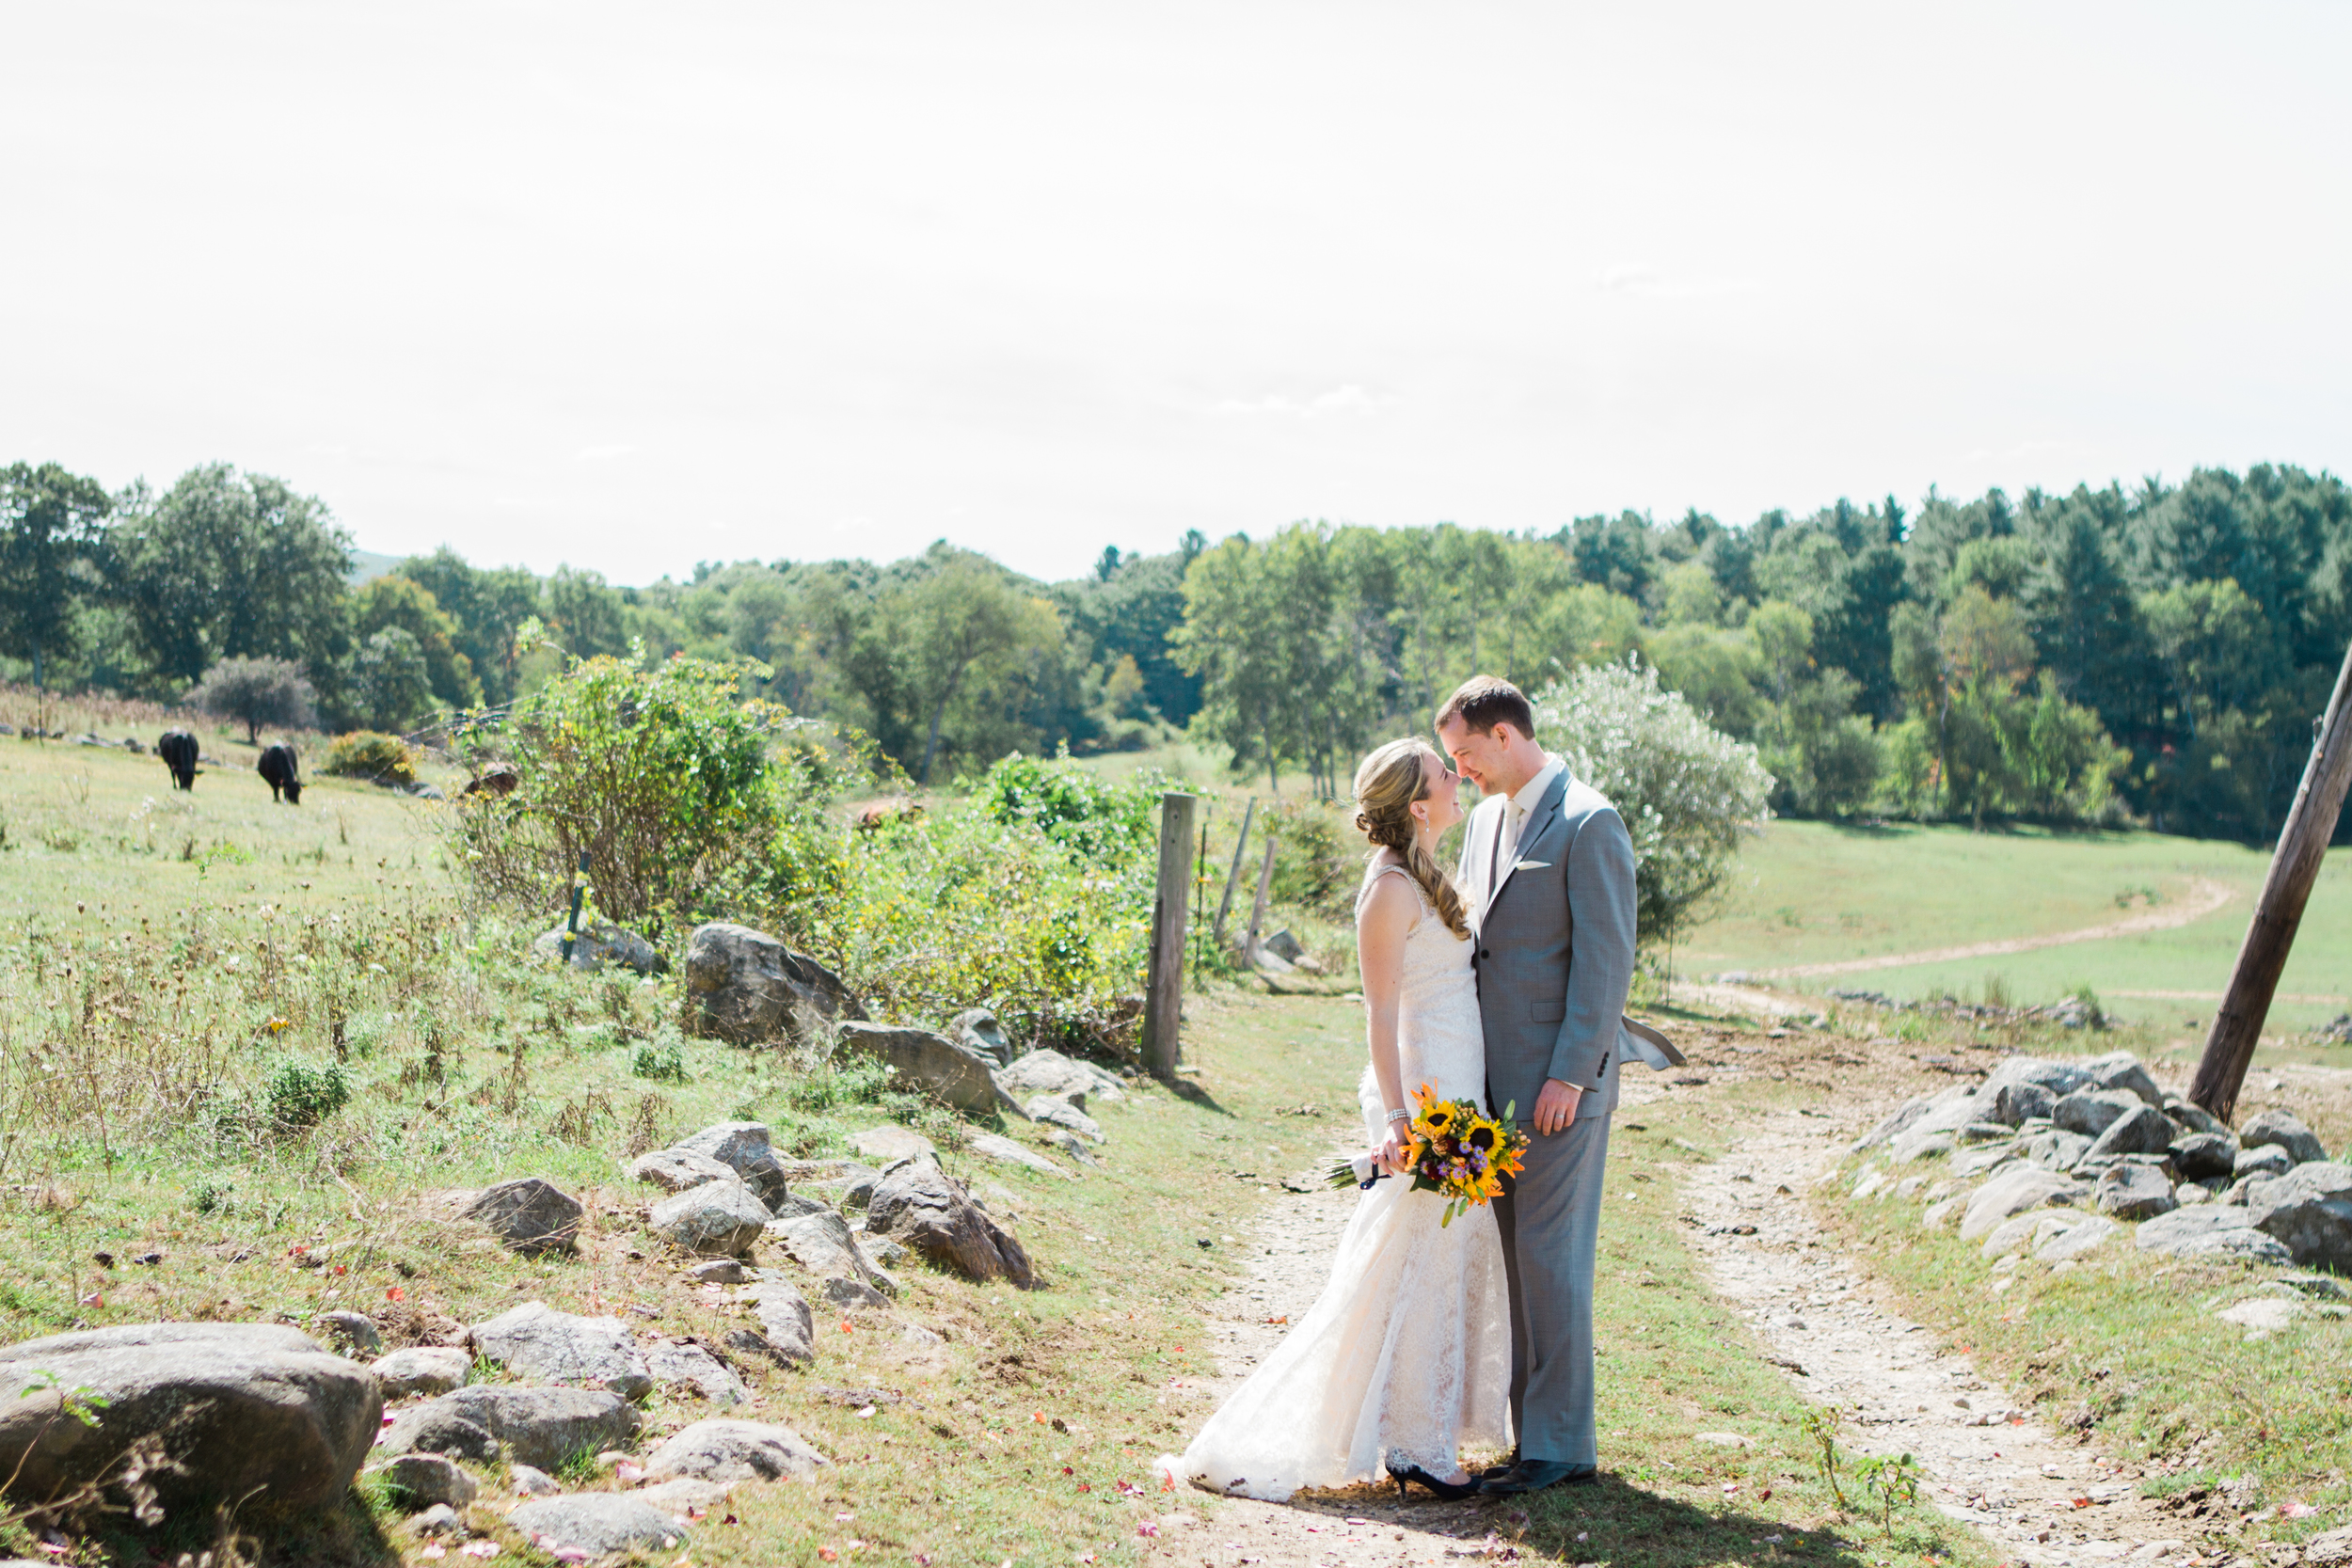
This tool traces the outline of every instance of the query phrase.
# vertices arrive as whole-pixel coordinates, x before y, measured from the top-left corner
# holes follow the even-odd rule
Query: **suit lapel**
[[[1536,841],[1560,813],[1568,775],[1564,768],[1534,809],[1530,813],[1510,856],[1500,863],[1487,890],[1482,907],[1482,920],[1508,881],[1525,847]],[[1489,847],[1489,864],[1495,863],[1493,850],[1499,847],[1505,819],[1504,812],[1499,809],[1496,815],[1495,836]]]

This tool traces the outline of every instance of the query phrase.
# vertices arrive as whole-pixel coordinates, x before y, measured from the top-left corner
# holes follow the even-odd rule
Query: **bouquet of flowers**
[[[1406,1128],[1405,1153],[1414,1191],[1435,1191],[1449,1199],[1440,1227],[1472,1205],[1483,1205],[1501,1192],[1502,1177],[1519,1172],[1529,1138],[1511,1124],[1516,1105],[1506,1107],[1500,1118],[1483,1116],[1475,1101],[1439,1101],[1427,1084],[1414,1094],[1416,1111]],[[1376,1171],[1368,1153],[1334,1167],[1328,1176],[1331,1186],[1368,1188],[1386,1174]]]

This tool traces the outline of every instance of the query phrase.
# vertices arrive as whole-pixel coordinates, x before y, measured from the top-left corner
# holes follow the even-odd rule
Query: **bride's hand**
[[[1406,1142],[1403,1123],[1391,1123],[1382,1142],[1374,1154],[1376,1168],[1392,1175],[1402,1175],[1406,1168]]]

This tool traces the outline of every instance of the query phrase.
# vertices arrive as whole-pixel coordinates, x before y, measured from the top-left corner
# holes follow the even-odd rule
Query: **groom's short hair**
[[[1535,738],[1535,725],[1530,703],[1520,689],[1503,678],[1477,674],[1461,685],[1439,710],[1434,724],[1440,729],[1456,718],[1474,732],[1490,735],[1497,722],[1509,722],[1523,737]]]

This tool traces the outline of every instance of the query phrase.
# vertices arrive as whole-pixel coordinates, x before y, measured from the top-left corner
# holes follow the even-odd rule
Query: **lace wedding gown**
[[[1360,1195],[1320,1298],[1278,1347],[1214,1415],[1181,1457],[1161,1461],[1171,1473],[1224,1492],[1279,1501],[1300,1488],[1327,1488],[1379,1478],[1391,1449],[1441,1478],[1455,1471],[1462,1444],[1507,1449],[1511,1351],[1506,1280],[1492,1210],[1474,1206],[1441,1228],[1444,1199],[1391,1177]],[[1424,897],[1406,942],[1399,1018],[1400,1077],[1406,1096],[1425,1083],[1441,1098],[1485,1100],[1484,1046],[1470,942],[1455,940]],[[1368,1064],[1358,1089],[1367,1134],[1375,1147],[1387,1131],[1380,1093]],[[1368,873],[1358,909],[1382,874],[1406,875],[1390,863]]]

